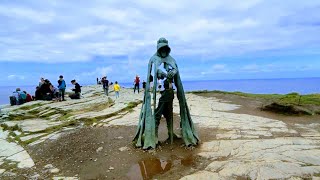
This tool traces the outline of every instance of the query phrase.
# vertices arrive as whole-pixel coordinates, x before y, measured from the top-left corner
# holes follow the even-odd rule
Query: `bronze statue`
[[[160,38],[157,43],[157,51],[151,58],[149,62],[148,67],[147,80],[146,89],[144,93],[144,98],[140,114],[138,128],[134,141],[136,147],[143,147],[143,149],[155,148],[158,143],[158,136],[157,131],[158,127],[158,122],[156,122],[156,115],[160,115],[156,111],[160,109],[156,107],[157,79],[166,79],[171,82],[173,81],[177,89],[177,97],[179,101],[180,110],[180,114],[182,137],[186,146],[194,146],[198,144],[199,138],[194,127],[186,100],[182,83],[180,77],[179,71],[175,59],[170,56],[170,52],[171,50],[168,44],[168,41],[164,38]],[[168,126],[169,138],[172,141],[174,135],[173,130],[172,118],[166,117],[167,122]],[[153,80],[154,84],[150,94],[150,84]],[[151,92],[153,95],[153,109],[151,106]],[[164,72],[159,68],[162,64],[166,72]],[[153,69],[153,76],[152,74]]]

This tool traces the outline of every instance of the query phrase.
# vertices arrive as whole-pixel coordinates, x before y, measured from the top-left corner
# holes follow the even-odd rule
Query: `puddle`
[[[176,167],[181,165],[184,166],[191,166],[193,163],[193,158],[194,157],[190,156],[185,158],[173,157],[171,159],[167,160],[158,158],[154,158],[146,159],[140,161],[136,164],[133,165],[130,169],[127,175],[130,180],[141,180],[141,179],[145,180],[150,179],[154,176],[160,174],[162,174],[170,170],[171,168]]]

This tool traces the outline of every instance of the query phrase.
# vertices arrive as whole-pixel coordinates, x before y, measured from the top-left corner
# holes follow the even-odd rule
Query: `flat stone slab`
[[[25,141],[41,136],[46,135],[46,133],[37,133],[39,134],[34,134],[22,137],[19,138],[23,141]]]
[[[33,160],[31,158],[29,154],[24,150],[25,151],[22,151],[7,158],[9,160],[13,161],[18,162],[18,168],[30,168],[34,166],[35,165]]]
[[[25,132],[36,132],[44,130],[48,128],[62,124],[62,122],[58,121],[52,121],[41,119],[28,119],[30,120],[13,121],[9,121],[3,122],[9,126],[13,126],[17,125]]]
[[[0,139],[0,164],[2,164],[5,160],[9,160],[13,161],[18,162],[18,168],[30,168],[34,166],[34,163],[29,154],[25,151],[23,147],[15,143],[6,141],[5,139]],[[3,131],[1,130],[0,130],[0,134],[2,133],[3,135]]]
[[[201,171],[197,172],[193,174],[186,176],[180,179],[181,180],[212,180],[219,179],[219,177],[218,173],[215,173],[207,171]]]
[[[249,177],[252,179],[281,179],[293,177],[305,177],[305,175],[311,175],[316,173],[320,173],[320,146],[319,141],[309,140],[304,138],[292,137],[286,138],[265,139],[255,140],[219,140],[203,143],[200,150],[202,151],[199,155],[213,161],[205,170],[215,173],[218,173],[220,179],[228,179],[234,177]]]

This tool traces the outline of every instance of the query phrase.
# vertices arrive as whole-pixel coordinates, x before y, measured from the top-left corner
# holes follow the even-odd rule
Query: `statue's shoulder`
[[[158,57],[156,53],[155,55],[153,55],[150,59],[149,63],[155,64],[159,64],[160,63],[161,65],[160,61],[161,63],[161,59],[159,56]]]

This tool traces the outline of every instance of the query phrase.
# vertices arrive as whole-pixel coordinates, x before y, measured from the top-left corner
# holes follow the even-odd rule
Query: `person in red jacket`
[[[33,101],[33,100],[32,96],[25,91],[23,91],[26,95],[26,102],[28,102]]]

